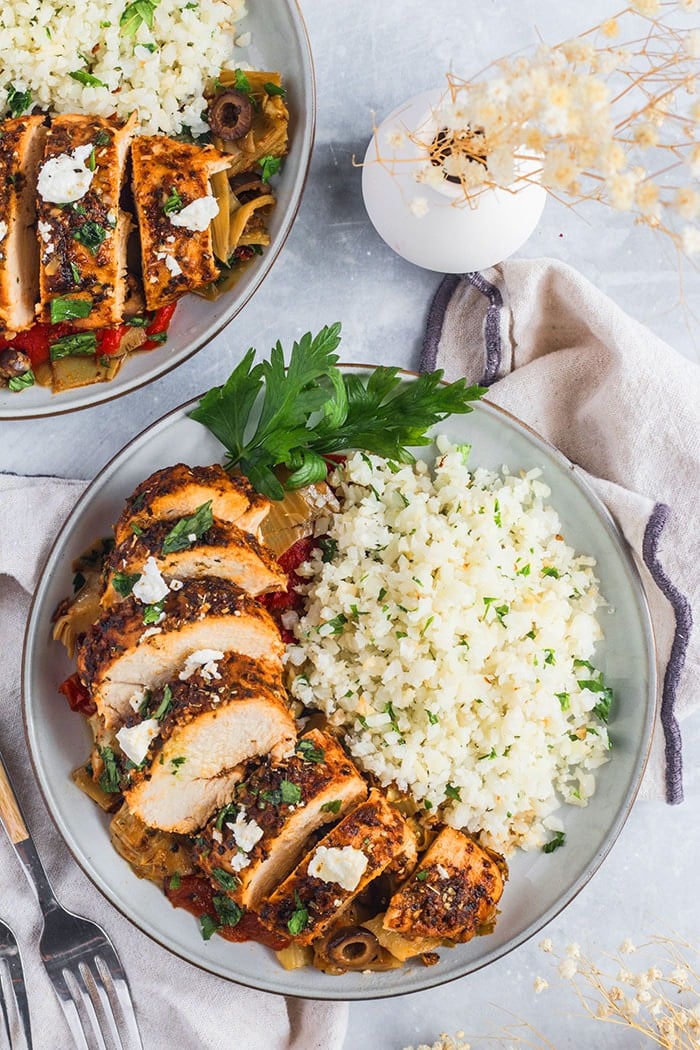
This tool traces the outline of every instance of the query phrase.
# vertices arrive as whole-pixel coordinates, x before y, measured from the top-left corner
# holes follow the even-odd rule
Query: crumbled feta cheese
[[[50,224],[43,221],[39,220],[37,224],[37,230],[41,239],[45,245],[48,245],[51,239],[52,228]]]
[[[141,644],[145,640],[155,635],[162,633],[162,628],[157,626],[151,626],[144,631],[140,637],[137,644]]]
[[[165,252],[158,252],[156,256],[159,260],[163,261],[166,267],[172,276],[177,276],[182,273],[182,269],[176,259],[171,255]]]
[[[444,879],[448,879],[450,877],[447,869],[443,865],[439,864],[436,867],[437,872],[440,877]]]
[[[51,158],[44,163],[40,170],[37,183],[37,191],[44,200],[51,203],[62,204],[71,203],[83,197],[89,189],[95,172],[87,167],[85,162],[92,152],[93,148],[92,143],[77,147],[71,154],[63,153]]]
[[[169,587],[171,591],[179,591],[183,586],[183,581],[175,578],[170,581]]]
[[[235,823],[227,822],[225,826],[232,831],[234,839],[237,845],[244,853],[248,853],[263,836],[263,830],[254,819],[247,821],[245,807],[241,807],[238,812],[236,818]]]
[[[133,693],[129,700],[129,705],[133,711],[138,712],[146,696],[146,690],[138,691]]]
[[[161,574],[154,557],[150,555],[142,567],[140,579],[134,585],[132,593],[139,601],[145,604],[154,604],[162,600],[169,593],[169,588]]]
[[[117,740],[122,751],[131,761],[138,765],[145,759],[152,740],[158,735],[160,728],[158,720],[154,718],[149,718],[132,727],[122,727],[116,735]]]
[[[211,220],[219,213],[219,207],[215,198],[210,194],[193,201],[178,212],[171,213],[169,217],[172,225],[185,228],[194,232],[203,231],[207,229]]]
[[[221,679],[217,662],[225,657],[222,651],[210,649],[203,649],[195,651],[186,657],[184,666],[178,676],[181,681],[187,681],[196,671],[200,670],[202,677],[207,681]]]
[[[355,890],[359,884],[368,864],[368,857],[361,851],[352,846],[336,847],[329,847],[319,846],[316,850],[308,865],[307,871],[310,876],[321,879],[322,881],[336,883],[344,889],[351,891]]]

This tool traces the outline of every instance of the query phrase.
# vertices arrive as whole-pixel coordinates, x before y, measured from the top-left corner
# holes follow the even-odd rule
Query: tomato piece
[[[213,899],[218,893],[205,877],[195,874],[182,876],[177,886],[173,887],[170,880],[165,880],[165,893],[173,906],[185,909],[199,919],[205,915],[216,917],[216,910]],[[277,950],[286,946],[290,941],[279,934],[272,933],[264,927],[255,913],[247,911],[235,926],[219,926],[216,931],[219,936],[232,942],[240,942],[252,940]]]
[[[23,351],[29,357],[33,368],[49,360],[49,351],[51,344],[64,335],[71,334],[73,330],[69,324],[63,323],[54,325],[41,323],[36,323],[26,330],[19,333],[11,340],[3,340],[3,348],[10,347]]]
[[[166,333],[168,329],[177,305],[177,301],[162,307],[155,311],[154,316],[151,322],[146,328],[146,334],[149,338],[138,349],[152,349],[163,344],[164,339],[160,338],[152,338],[156,336],[162,336]]]
[[[89,716],[95,713],[97,709],[95,704],[91,697],[90,693],[80,680],[78,674],[74,673],[58,686],[58,690],[67,700],[71,710]]]
[[[97,331],[97,355],[111,356],[118,353],[123,336],[129,330],[129,326],[125,325],[102,329]]]

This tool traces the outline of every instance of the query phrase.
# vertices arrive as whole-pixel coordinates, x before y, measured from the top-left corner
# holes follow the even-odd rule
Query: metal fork
[[[27,998],[23,972],[18,946],[14,933],[6,923],[0,919],[0,1006],[7,1034],[12,1050],[32,1050],[32,1039]]]
[[[39,946],[42,961],[57,995],[77,1047],[83,1050],[143,1050],[126,976],[112,943],[98,924],[67,911],[57,901],[42,865],[11,784],[3,758],[0,753],[0,820],[16,852],[25,873],[37,896],[44,918],[44,926]]]

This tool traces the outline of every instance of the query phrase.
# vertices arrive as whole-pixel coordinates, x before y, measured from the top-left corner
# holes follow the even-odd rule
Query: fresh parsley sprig
[[[287,365],[280,342],[272,349],[269,359],[254,363],[256,351],[251,347],[225,383],[207,392],[189,416],[206,426],[227,449],[226,467],[241,470],[257,490],[273,499],[283,499],[284,487],[276,473],[278,467],[290,472],[284,485],[291,490],[325,479],[328,469],[327,456],[357,449],[407,464],[415,461],[409,447],[430,444],[429,429],[450,415],[471,412],[471,403],[483,395],[485,388],[467,385],[464,379],[443,385],[441,370],[422,374],[408,384],[401,379],[398,368],[379,367],[367,377],[342,373],[337,366],[341,324],[337,322],[314,335],[307,333],[294,343]]]

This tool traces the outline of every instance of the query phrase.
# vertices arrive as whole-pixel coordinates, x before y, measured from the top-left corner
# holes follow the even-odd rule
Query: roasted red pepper
[[[165,892],[172,905],[186,910],[198,918],[208,915],[212,920],[217,916],[213,898],[217,893],[207,879],[198,875],[185,875],[181,877],[174,887],[171,880],[166,880]],[[268,930],[264,927],[255,913],[246,911],[235,926],[218,926],[216,930],[218,935],[230,941],[237,942],[252,940],[267,946],[275,950],[279,950],[288,944],[289,940]]]
[[[163,336],[167,331],[178,303],[174,302],[158,309],[155,313],[152,321],[146,328],[146,335],[150,337],[146,341],[139,349],[152,349],[162,344],[165,340],[161,338],[152,338],[155,336]]]
[[[71,709],[84,715],[89,716],[95,713],[97,709],[95,704],[91,697],[90,693],[80,680],[77,673],[70,676],[58,687],[58,691],[65,696]]]

